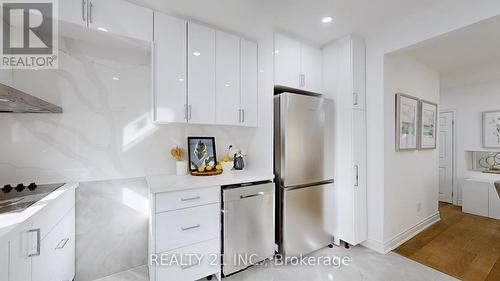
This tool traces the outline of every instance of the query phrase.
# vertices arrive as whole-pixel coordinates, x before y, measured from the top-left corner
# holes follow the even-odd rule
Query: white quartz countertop
[[[229,185],[235,184],[274,180],[274,174],[267,172],[252,172],[242,170],[244,171],[236,171],[224,172],[220,175],[214,176],[195,176],[187,175],[183,176],[169,175],[162,175],[148,176],[147,179],[150,193],[158,193],[192,189],[205,187]]]
[[[45,197],[41,200],[35,203],[26,209],[21,212],[8,213],[4,214],[0,214],[0,238],[2,238],[13,230],[18,226],[26,221],[30,218],[35,214],[51,203],[49,202],[64,194],[68,190],[77,188],[79,183],[67,183],[56,190],[50,193]]]

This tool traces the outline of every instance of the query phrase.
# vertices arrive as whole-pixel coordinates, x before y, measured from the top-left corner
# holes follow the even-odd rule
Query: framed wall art
[[[422,100],[420,102],[420,109],[419,113],[420,117],[419,136],[419,149],[437,149],[437,126],[438,104]]]
[[[398,93],[396,96],[396,151],[416,150],[418,149],[417,130],[419,122],[418,117],[419,103],[419,99],[405,94]]]
[[[190,171],[195,171],[199,169],[197,168],[210,166],[215,167],[217,162],[216,155],[215,137],[188,137],[188,153],[189,167]]]
[[[491,111],[483,112],[483,146],[486,148],[500,148],[500,110],[498,111]]]

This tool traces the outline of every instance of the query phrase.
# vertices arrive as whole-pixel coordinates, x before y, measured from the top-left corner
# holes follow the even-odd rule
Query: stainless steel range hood
[[[62,108],[51,103],[45,101],[4,84],[0,83],[0,113],[62,113]]]

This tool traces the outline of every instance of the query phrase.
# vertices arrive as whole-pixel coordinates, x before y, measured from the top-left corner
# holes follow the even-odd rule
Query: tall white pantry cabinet
[[[362,38],[351,35],[338,40],[323,49],[323,92],[326,97],[334,98],[335,104],[335,133],[336,137],[335,172],[335,177],[337,213],[335,237],[337,243],[341,240],[353,245],[359,244],[367,239],[367,161],[366,156],[367,152],[366,119],[366,85],[365,46]]]

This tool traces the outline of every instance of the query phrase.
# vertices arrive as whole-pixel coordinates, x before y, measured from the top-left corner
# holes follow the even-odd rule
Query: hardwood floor
[[[467,214],[461,212],[461,207],[448,204],[440,203],[441,221],[432,226],[397,248],[394,252],[462,280],[473,280],[500,281],[500,221]]]

